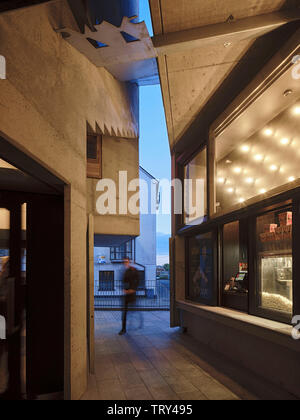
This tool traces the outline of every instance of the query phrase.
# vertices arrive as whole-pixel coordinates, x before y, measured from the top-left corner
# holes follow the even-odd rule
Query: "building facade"
[[[140,191],[140,200],[145,211],[140,214],[140,235],[135,238],[125,238],[119,246],[101,247],[95,247],[94,252],[94,288],[95,304],[97,309],[106,308],[119,308],[123,303],[118,299],[113,299],[123,296],[123,291],[124,287],[123,282],[124,269],[123,260],[125,257],[130,258],[133,266],[139,271],[140,277],[139,289],[137,295],[141,297],[156,296],[156,211],[158,204],[158,181],[140,166],[139,174],[141,183],[145,186]],[[154,195],[151,195],[151,191],[154,191]]]
[[[271,2],[264,1],[243,3],[222,1],[218,10],[211,11],[208,2],[193,1],[187,8],[181,0],[161,2],[152,0],[151,5],[155,33],[154,42],[159,54],[158,60],[168,126],[174,178],[190,181],[193,187],[175,190],[173,197],[174,211],[180,202],[185,204],[183,213],[173,212],[171,251],[172,290],[172,325],[180,325],[200,341],[237,363],[244,370],[264,381],[272,396],[300,396],[299,341],[292,338],[295,318],[300,313],[299,256],[298,234],[299,222],[299,164],[298,160],[300,117],[300,60],[299,4],[291,2]]]

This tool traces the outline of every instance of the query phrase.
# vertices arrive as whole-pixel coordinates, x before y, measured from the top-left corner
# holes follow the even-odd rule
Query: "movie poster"
[[[191,300],[210,303],[213,298],[214,285],[213,278],[213,234],[211,233],[198,235],[190,239],[189,246],[189,297]]]

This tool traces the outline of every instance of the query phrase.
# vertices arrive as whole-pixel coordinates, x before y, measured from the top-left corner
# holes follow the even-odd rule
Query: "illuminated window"
[[[285,189],[292,189],[291,184],[300,179],[300,139],[299,135],[300,129],[300,120],[298,112],[299,103],[298,101],[254,133],[250,138],[235,138],[230,129],[223,131],[216,139],[216,212],[221,213],[239,205],[243,205],[247,200],[255,198],[260,201],[266,194],[271,195],[275,194],[279,187],[286,186]]]

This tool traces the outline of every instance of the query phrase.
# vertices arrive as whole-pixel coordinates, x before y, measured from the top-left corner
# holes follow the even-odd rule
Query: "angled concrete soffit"
[[[70,44],[89,59],[96,67],[104,67],[114,76],[122,82],[137,81],[144,78],[153,76],[154,59],[156,65],[156,60],[157,54],[146,26],[145,22],[137,23],[132,22],[137,16],[129,18],[124,16],[121,26],[117,27],[105,21],[98,25],[94,25],[94,32],[86,25],[84,29],[84,33],[77,32],[73,30],[66,28],[58,30],[66,40]]]

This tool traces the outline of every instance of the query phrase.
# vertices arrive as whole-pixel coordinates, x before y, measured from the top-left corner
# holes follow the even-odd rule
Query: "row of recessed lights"
[[[261,162],[266,158],[260,154],[256,154],[254,158],[257,162]],[[272,136],[274,133],[271,128],[264,129],[264,134],[267,136]],[[286,138],[282,138],[279,142],[283,145],[287,145],[290,144],[290,139]],[[250,152],[251,148],[247,145],[243,145],[241,148],[242,151],[246,153]],[[296,106],[293,110],[294,115],[300,116],[300,106]],[[255,179],[250,177],[245,179],[245,183],[251,184],[255,184]],[[241,174],[243,170],[239,167],[236,167],[232,170],[237,174]],[[274,164],[269,167],[271,171],[275,172],[280,168]],[[219,183],[224,184],[226,183],[226,179],[219,176],[218,181]],[[288,179],[289,182],[293,182],[297,179],[294,176],[290,176]],[[227,189],[228,193],[232,194],[236,190],[231,187]],[[263,188],[259,190],[259,194],[264,194],[268,191]],[[239,198],[238,203],[245,203],[245,198]],[[227,160],[227,164],[232,163],[232,161]]]

